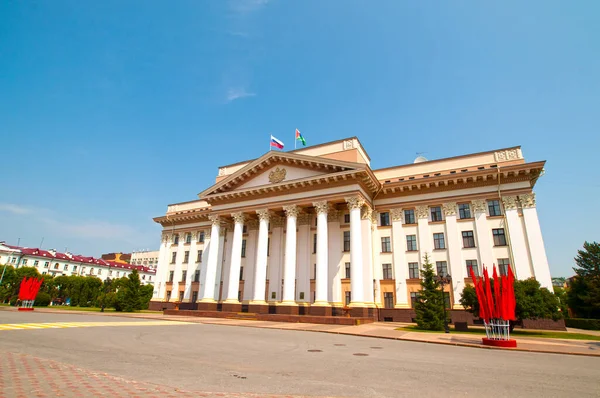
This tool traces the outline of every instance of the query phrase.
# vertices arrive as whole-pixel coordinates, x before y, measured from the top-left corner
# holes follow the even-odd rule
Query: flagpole
[[[296,149],[297,140],[296,139],[296,134],[294,131],[294,140],[295,146],[294,144],[294,149]]]

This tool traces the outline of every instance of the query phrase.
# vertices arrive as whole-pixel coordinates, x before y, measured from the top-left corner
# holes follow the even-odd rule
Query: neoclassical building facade
[[[163,227],[152,309],[169,308],[178,302],[181,308],[191,309],[291,314],[338,315],[344,306],[357,316],[372,316],[374,308],[405,310],[411,308],[420,288],[420,271],[426,254],[439,274],[451,274],[452,282],[445,292],[448,307],[458,308],[461,290],[470,283],[469,270],[481,275],[483,265],[490,267],[495,264],[503,274],[510,266],[519,280],[534,277],[545,287],[551,288],[551,277],[536,209],[533,187],[543,171],[544,161],[526,162],[519,147],[515,147],[436,160],[417,158],[414,163],[381,169],[371,169],[369,156],[356,136],[324,144],[288,152],[271,151],[256,159],[220,167],[214,185],[199,194],[197,200],[169,205],[166,215],[153,219]]]

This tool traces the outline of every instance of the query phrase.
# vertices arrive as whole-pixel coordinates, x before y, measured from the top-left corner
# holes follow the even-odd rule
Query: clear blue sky
[[[293,148],[293,131],[299,127],[310,145],[357,135],[369,153],[376,168],[411,162],[419,151],[429,158],[439,158],[521,144],[527,161],[547,160],[546,173],[537,183],[538,209],[553,276],[570,276],[573,256],[585,240],[600,240],[598,198],[600,183],[596,170],[600,143],[600,3],[593,1],[465,2],[224,0],[220,1],[55,1],[0,1],[0,142],[3,158],[0,194],[0,240],[37,247],[44,236],[44,247],[90,255],[145,248],[158,248],[160,229],[150,218],[164,214],[167,204],[196,199],[195,195],[214,182],[218,166],[260,156],[267,150],[270,132]]]

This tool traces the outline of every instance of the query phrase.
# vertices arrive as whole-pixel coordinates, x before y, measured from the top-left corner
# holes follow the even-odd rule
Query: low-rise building
[[[131,254],[131,258],[130,263],[134,265],[140,265],[155,269],[158,265],[159,251],[136,251]]]

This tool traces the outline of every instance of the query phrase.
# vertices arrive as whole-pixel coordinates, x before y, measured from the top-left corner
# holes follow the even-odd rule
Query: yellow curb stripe
[[[66,328],[102,327],[131,326],[159,326],[182,325],[197,324],[193,322],[161,321],[145,321],[139,322],[132,321],[116,322],[67,322],[45,323],[29,323],[7,324],[0,324],[0,331],[5,330],[20,330],[43,329]]]

